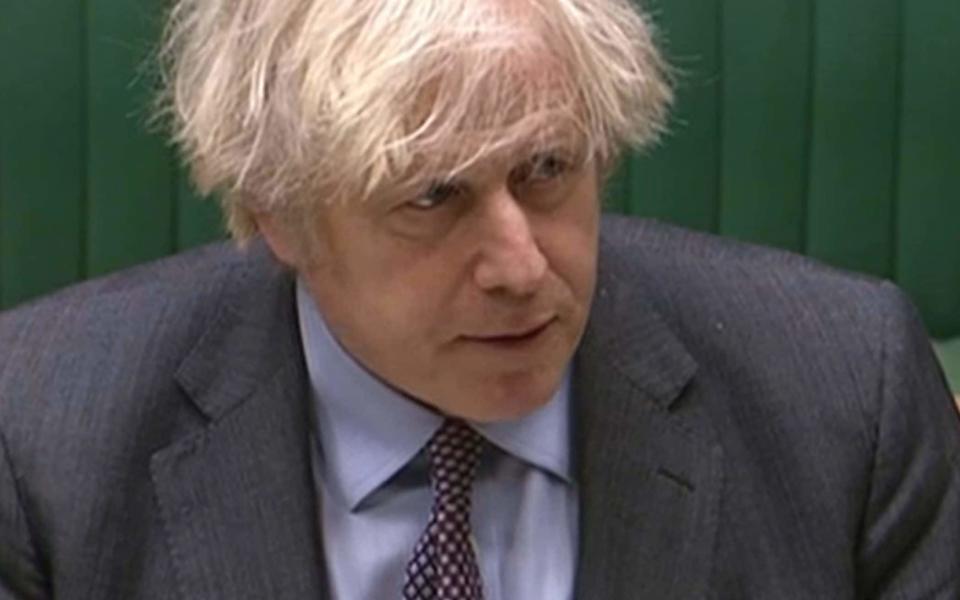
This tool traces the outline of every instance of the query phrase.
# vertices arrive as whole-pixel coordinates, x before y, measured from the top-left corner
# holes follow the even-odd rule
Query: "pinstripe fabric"
[[[651,223],[609,218],[603,224],[599,278],[594,307],[573,367],[576,478],[581,510],[577,598],[609,600],[715,598],[719,599],[924,598],[952,600],[960,596],[960,420],[913,307],[891,285],[842,273],[789,254],[724,241]],[[247,254],[216,246],[78,287],[0,317],[0,598],[78,598],[298,599],[323,597],[322,557],[310,471],[307,389],[295,316],[292,279],[258,246]]]

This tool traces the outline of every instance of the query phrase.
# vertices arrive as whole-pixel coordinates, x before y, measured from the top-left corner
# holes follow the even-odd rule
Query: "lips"
[[[555,317],[552,317],[539,324],[519,329],[490,335],[468,336],[468,339],[475,341],[498,345],[517,345],[534,340],[550,326],[555,321]]]

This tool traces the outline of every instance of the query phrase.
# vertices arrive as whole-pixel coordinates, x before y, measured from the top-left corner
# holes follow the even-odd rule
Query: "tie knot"
[[[476,474],[477,463],[484,444],[483,437],[463,421],[449,418],[427,443],[430,467],[430,476],[435,495],[439,498],[469,497],[469,492]]]

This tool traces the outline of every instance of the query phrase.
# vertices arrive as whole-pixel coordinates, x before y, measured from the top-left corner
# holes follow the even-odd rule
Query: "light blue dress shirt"
[[[427,522],[432,501],[423,446],[444,421],[442,416],[404,397],[365,370],[333,338],[302,282],[297,283],[297,302],[304,352],[314,398],[316,421],[315,467],[326,574],[332,600],[399,600],[405,566]],[[489,443],[482,456],[473,490],[472,523],[486,600],[568,600],[572,598],[577,550],[578,501],[570,463],[569,372],[559,392],[542,408],[520,420],[475,426]]]

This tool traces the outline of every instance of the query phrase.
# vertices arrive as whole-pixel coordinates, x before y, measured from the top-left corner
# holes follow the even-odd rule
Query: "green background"
[[[892,279],[907,290],[920,307],[932,335],[944,339],[960,333],[960,0],[649,0],[666,52],[678,71],[678,100],[670,134],[653,152],[629,157],[607,191],[611,209],[672,221],[690,227],[803,252],[836,265]],[[222,235],[215,205],[195,198],[173,152],[158,132],[148,132],[149,95],[156,77],[146,66],[160,27],[164,3],[159,0],[0,0],[0,306],[9,306],[74,281],[154,258]]]

